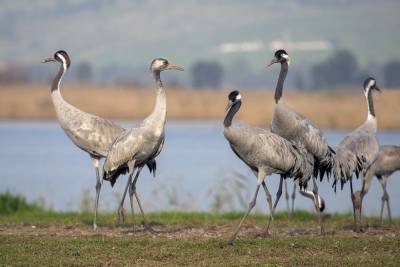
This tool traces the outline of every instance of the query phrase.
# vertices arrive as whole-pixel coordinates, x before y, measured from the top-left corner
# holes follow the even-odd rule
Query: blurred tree
[[[217,62],[198,61],[200,62],[195,62],[191,68],[192,85],[197,88],[205,87],[209,87],[217,89],[222,85],[223,79],[224,70],[222,65]]]
[[[79,82],[90,82],[92,79],[92,68],[89,62],[80,62],[76,67],[76,80]]]
[[[400,62],[399,60],[395,60],[389,62],[384,65],[383,70],[384,81],[385,87],[392,88],[400,88]]]
[[[251,67],[248,62],[245,58],[239,58],[234,60],[227,66],[229,66],[225,71],[224,75],[226,80],[229,84],[229,86],[236,88],[251,87],[251,83],[254,79],[253,78],[254,74]]]
[[[311,74],[313,81],[313,87],[318,89],[335,87],[343,85],[355,84],[355,83],[359,82],[358,79],[360,75],[360,71],[358,63],[356,58],[350,51],[346,50],[340,50],[333,53],[331,57],[320,63],[315,65],[311,69]]]
[[[25,83],[29,81],[30,77],[28,73],[26,68],[24,66],[17,64],[6,64],[0,67],[0,83],[9,83],[7,84],[16,83]]]
[[[304,78],[304,74],[302,72],[298,71],[299,72],[295,72],[293,76],[294,76],[294,82],[293,80],[294,87],[295,89],[300,90],[305,90],[306,88]]]

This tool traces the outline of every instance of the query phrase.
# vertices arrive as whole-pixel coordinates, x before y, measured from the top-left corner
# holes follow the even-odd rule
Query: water
[[[165,146],[158,159],[157,177],[153,178],[145,168],[142,172],[137,187],[146,211],[152,211],[170,209],[210,211],[218,202],[220,210],[243,209],[255,189],[256,179],[248,169],[232,152],[223,136],[221,122],[194,122],[190,121],[178,122],[169,121],[167,125]],[[56,122],[4,122],[0,123],[0,179],[1,183],[0,190],[23,194],[30,201],[44,200],[47,206],[57,210],[79,210],[87,200],[92,201],[94,196],[95,174],[88,155],[73,145]],[[348,184],[345,189],[334,194],[329,182],[322,182],[319,187],[320,193],[326,199],[328,212],[348,212],[352,210]],[[113,189],[107,181],[103,184],[99,207],[103,210],[115,210],[126,183],[126,177],[120,177]],[[364,209],[367,214],[378,215],[380,208],[382,189],[375,178],[365,201]],[[400,216],[400,172],[389,177],[388,186],[394,216]],[[379,139],[381,144],[400,144],[400,132],[380,132]],[[330,144],[334,146],[342,139],[346,131],[329,131],[325,133]],[[311,201],[297,194],[296,207],[312,211],[314,206]],[[276,175],[265,179],[274,197],[277,189],[279,180]],[[260,191],[256,208],[260,212],[266,212],[266,199],[264,193]],[[286,199],[282,198],[278,206],[281,211],[286,209]],[[293,187],[292,182],[288,181],[290,193]],[[360,181],[356,181],[356,189],[361,187]],[[127,127],[133,123],[121,122]],[[246,177],[243,181],[237,177]]]

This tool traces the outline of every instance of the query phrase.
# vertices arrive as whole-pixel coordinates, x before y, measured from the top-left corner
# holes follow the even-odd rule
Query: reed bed
[[[136,88],[125,86],[105,86],[72,84],[64,87],[63,94],[65,99],[74,105],[85,111],[103,117],[115,119],[140,119],[151,113],[155,100],[155,93],[153,88]],[[320,127],[332,129],[350,129],[358,126],[364,121],[366,114],[366,105],[362,90],[343,90],[311,92],[288,91],[284,92],[285,102],[291,107],[311,119]],[[48,120],[55,119],[55,114],[51,99],[49,85],[0,85],[0,119],[7,120]],[[198,90],[193,90],[185,88],[172,88],[167,85],[168,109],[168,119],[181,120],[222,120],[227,102],[227,96],[228,90],[214,90],[210,89]],[[271,120],[274,106],[273,90],[242,90],[243,104],[237,119],[259,126],[268,126]],[[400,128],[400,90],[386,89],[381,93],[374,96],[379,128],[387,130],[396,130]]]

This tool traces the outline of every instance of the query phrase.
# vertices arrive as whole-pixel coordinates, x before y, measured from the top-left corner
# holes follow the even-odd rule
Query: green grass
[[[0,215],[0,224],[19,224],[23,225],[32,224],[46,226],[55,224],[64,225],[78,224],[83,225],[91,225],[93,220],[93,213],[87,212],[59,212],[42,210],[25,210],[10,214],[4,215]],[[146,216],[149,220],[159,224],[176,225],[181,225],[193,227],[198,227],[206,225],[222,225],[234,223],[241,219],[243,212],[216,213],[196,212],[189,212],[169,211],[165,212],[148,213]],[[273,227],[281,227],[294,226],[303,227],[316,225],[316,215],[307,211],[298,210],[293,213],[289,219],[286,212],[277,212],[274,216]],[[352,214],[348,213],[342,213],[338,214],[328,214],[325,223],[328,227],[340,227],[346,224],[352,224]],[[98,215],[98,226],[113,226],[118,225],[115,213],[102,213]],[[268,216],[264,214],[253,214],[248,217],[247,221],[253,223],[263,225],[268,220]],[[379,217],[369,217],[364,219],[369,225],[376,225],[380,223]],[[131,214],[126,211],[126,222],[119,225],[130,225],[132,222]],[[400,227],[400,219],[394,219],[392,225]],[[141,223],[141,216],[135,215],[135,224]]]
[[[12,214],[18,212],[33,211],[38,212],[36,211],[41,211],[43,210],[38,203],[28,203],[24,197],[20,195],[14,195],[7,191],[0,194],[0,215],[8,214]]]
[[[163,264],[178,265],[188,264],[193,265],[252,265],[256,264],[301,265],[347,265],[360,264],[364,266],[395,266],[400,264],[398,248],[400,243],[398,238],[386,238],[382,240],[371,237],[357,239],[350,237],[334,237],[312,238],[305,237],[273,238],[249,240],[238,240],[234,246],[224,245],[220,240],[188,240],[142,237],[135,237],[113,238],[102,236],[95,236],[82,238],[41,236],[37,237],[11,236],[0,236],[0,262],[4,264],[21,265],[27,264],[37,266],[42,265],[125,265],[129,264],[152,265],[159,265]]]
[[[0,265],[30,265],[34,266],[73,265],[89,266],[96,265],[200,265],[209,266],[234,265],[238,266],[255,265],[300,266],[298,265],[348,266],[357,264],[363,266],[400,266],[400,219],[395,219],[390,226],[386,220],[384,226],[378,226],[379,220],[375,218],[365,218],[364,223],[370,225],[366,233],[356,234],[351,231],[352,214],[332,214],[325,219],[326,236],[315,235],[317,226],[315,215],[304,211],[296,211],[289,220],[286,213],[277,213],[272,226],[272,236],[258,238],[253,232],[258,233],[265,225],[268,217],[260,214],[251,215],[245,223],[240,236],[233,246],[226,244],[226,240],[243,214],[241,212],[218,214],[195,212],[170,212],[148,213],[148,219],[161,229],[156,235],[141,231],[135,233],[131,232],[132,219],[129,213],[126,214],[127,222],[118,224],[114,213],[100,214],[98,220],[99,230],[95,233],[91,228],[93,215],[89,213],[59,213],[42,209],[37,205],[27,204],[23,198],[11,196],[8,192],[6,197],[0,196],[0,207],[6,207],[5,203],[12,203],[12,209],[6,208],[7,212],[0,212]],[[291,234],[292,229],[300,229],[299,234]],[[139,224],[140,216],[136,216],[135,224]]]
[[[185,264],[202,265],[286,265],[347,265],[360,264],[364,266],[398,266],[400,262],[400,240],[398,236],[400,222],[397,218],[390,227],[398,232],[394,235],[358,235],[294,236],[275,236],[262,238],[250,237],[242,237],[232,246],[225,245],[226,238],[179,238],[179,235],[169,237],[164,235],[154,236],[149,233],[110,236],[101,231],[88,235],[78,235],[36,234],[17,233],[12,235],[0,233],[0,265],[127,265],[131,264],[148,265],[181,265]],[[30,228],[34,224],[37,228],[55,226],[89,229],[92,222],[92,213],[59,213],[40,210],[42,211],[23,211],[0,216],[0,228],[6,229],[18,226]],[[148,213],[149,220],[160,224],[167,228],[202,228],[206,230],[225,225],[229,233],[243,213],[229,213],[221,214],[174,212]],[[273,223],[273,233],[292,227],[316,227],[314,214],[297,210],[289,221],[286,213],[278,213]],[[338,230],[352,223],[351,214],[335,214],[326,219],[326,229]],[[100,214],[98,226],[113,230],[118,229],[115,214]],[[255,225],[262,227],[267,220],[267,216],[255,214],[246,221],[247,226]],[[379,221],[375,218],[367,218],[368,224],[374,224]],[[118,226],[127,228],[133,222],[129,221]]]

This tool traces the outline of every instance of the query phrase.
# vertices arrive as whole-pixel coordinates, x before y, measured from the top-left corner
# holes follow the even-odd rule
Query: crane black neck
[[[368,114],[373,117],[375,118],[376,117],[374,107],[373,101],[372,90],[370,87],[367,92],[367,97],[366,95],[368,107]]]
[[[232,105],[227,112],[223,123],[224,127],[230,127],[232,123],[233,118],[237,112],[240,108],[241,104],[241,101],[239,100]]]
[[[288,63],[287,61],[283,61],[282,63],[281,61],[281,68],[277,83],[275,91],[275,101],[277,104],[282,97],[283,91],[283,87],[284,81],[288,72]]]
[[[60,64],[60,66],[59,70],[52,83],[51,90],[51,92],[59,90],[61,80],[63,76],[67,69],[66,64]]]

